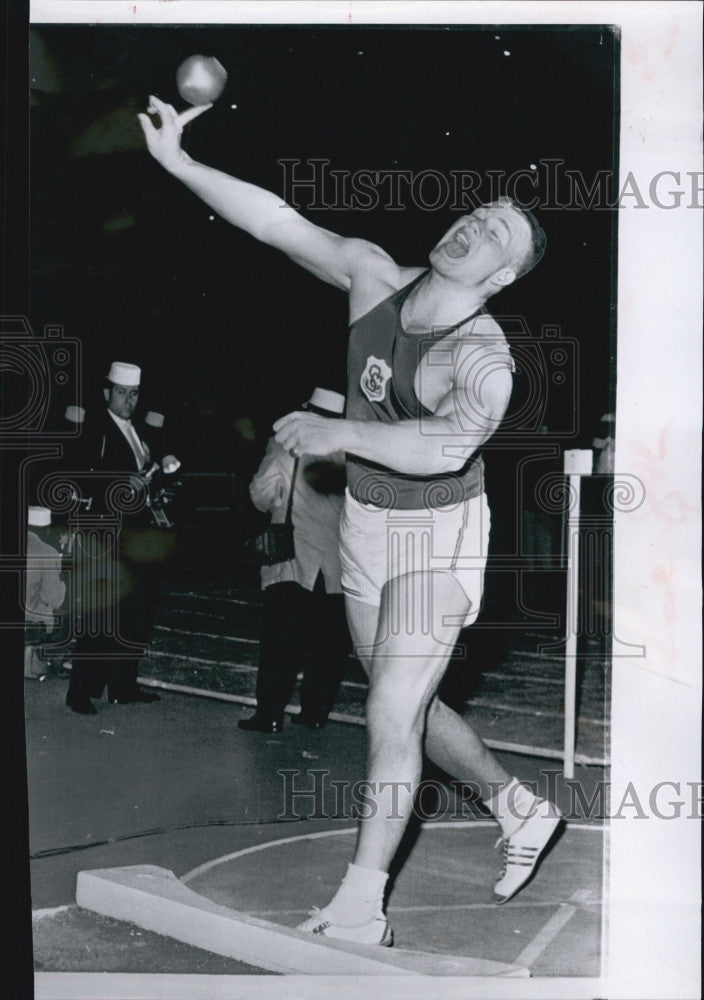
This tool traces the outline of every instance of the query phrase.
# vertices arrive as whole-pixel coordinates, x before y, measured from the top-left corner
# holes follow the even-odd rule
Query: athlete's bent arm
[[[178,179],[228,222],[248,233],[258,240],[284,252],[296,262],[323,280],[348,292],[354,276],[362,273],[367,266],[391,261],[384,251],[367,241],[342,237],[311,223],[275,194],[196,161],[183,150],[180,139],[184,125],[210,106],[193,108],[179,115],[171,105],[151,96],[149,111],[160,115],[161,127],[157,129],[147,114],[139,114],[139,118],[150,154],[170,173]]]
[[[494,433],[504,416],[511,393],[511,376],[508,369],[497,368],[484,378],[480,394],[470,393],[455,384],[441,401],[431,417],[389,424],[350,420],[330,420],[311,413],[296,412],[283,417],[274,424],[276,439],[282,446],[296,454],[324,455],[333,450],[340,449],[398,472],[415,475],[434,475],[459,471],[467,461]]]

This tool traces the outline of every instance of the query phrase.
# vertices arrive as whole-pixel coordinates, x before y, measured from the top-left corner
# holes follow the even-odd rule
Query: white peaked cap
[[[159,428],[163,427],[165,419],[164,415],[158,412],[149,410],[144,417],[144,422],[148,425],[155,428]]]
[[[66,407],[65,414],[65,419],[76,424],[85,422],[85,412],[84,408],[76,405],[70,405]]]
[[[340,393],[322,388],[316,387],[313,392],[308,402],[308,404],[335,414],[343,414],[345,406],[345,397]]]
[[[41,527],[49,526],[51,523],[51,512],[48,508],[40,506],[28,506],[28,526]]]
[[[118,385],[126,387],[136,387],[140,386],[141,369],[137,366],[129,363],[114,361],[106,378],[111,382]]]

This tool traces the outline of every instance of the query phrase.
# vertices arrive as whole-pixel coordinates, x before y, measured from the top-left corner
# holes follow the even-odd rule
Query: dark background
[[[273,419],[301,403],[316,384],[345,391],[346,297],[222,221],[148,156],[136,117],[151,92],[183,109],[175,84],[175,71],[183,58],[196,52],[215,55],[230,73],[226,91],[212,109],[189,126],[183,141],[193,157],[283,195],[282,158],[328,158],[331,169],[512,171],[556,157],[591,180],[597,171],[614,169],[617,38],[608,28],[518,29],[279,27],[156,27],[39,25],[31,31],[31,226],[30,319],[36,334],[53,322],[82,344],[82,386],[59,389],[51,403],[57,413],[81,389],[88,409],[98,406],[102,378],[114,357],[143,365],[143,405],[164,411],[179,439],[179,454],[189,468],[227,469],[256,462]],[[590,446],[603,412],[612,408],[614,219],[609,210],[537,211],[549,237],[548,255],[536,271],[490,303],[495,316],[522,316],[536,339],[546,323],[575,345],[559,390],[547,369],[544,412],[537,419],[559,435],[576,430],[568,446]],[[376,241],[404,265],[424,264],[430,249],[457,216],[449,207],[429,212],[409,202],[402,211],[308,211],[308,217],[331,230]],[[514,401],[522,396],[520,364]]]

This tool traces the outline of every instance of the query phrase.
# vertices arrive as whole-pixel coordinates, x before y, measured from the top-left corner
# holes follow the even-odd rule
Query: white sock
[[[514,776],[508,783],[501,787],[495,796],[486,803],[501,826],[504,837],[511,837],[532,813],[532,808],[537,798],[531,790],[521,783]]]
[[[368,922],[376,917],[382,909],[384,889],[388,878],[388,873],[379,870],[369,869],[350,863],[340,886],[332,900],[325,909],[333,921],[341,926],[358,926]]]

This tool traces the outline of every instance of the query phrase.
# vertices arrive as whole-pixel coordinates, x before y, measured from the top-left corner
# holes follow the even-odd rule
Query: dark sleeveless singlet
[[[414,378],[420,362],[429,349],[470,320],[487,311],[482,308],[453,326],[426,334],[407,334],[402,325],[400,315],[403,304],[413,288],[429,272],[425,271],[410,283],[381,302],[351,325],[348,353],[348,388],[345,417],[354,420],[389,423],[432,416],[432,412],[422,404],[415,393]],[[348,453],[346,457],[348,488],[353,498],[359,502],[387,509],[416,510],[449,506],[480,495],[484,492],[484,466],[480,453],[474,453],[459,471],[423,476],[400,473]],[[506,348],[507,363],[513,368],[512,360]]]

